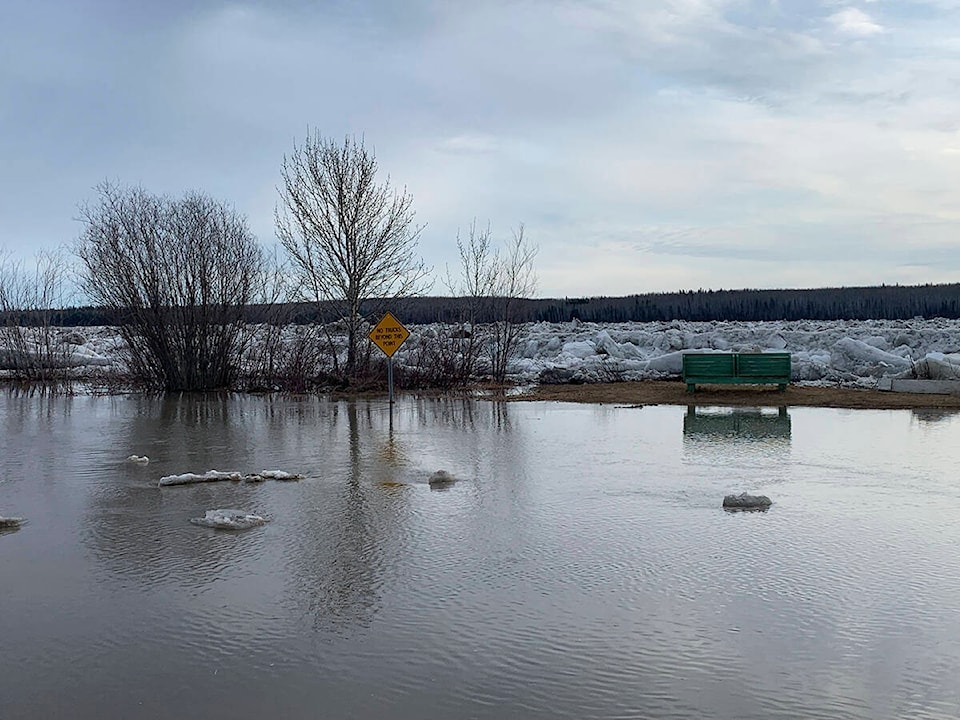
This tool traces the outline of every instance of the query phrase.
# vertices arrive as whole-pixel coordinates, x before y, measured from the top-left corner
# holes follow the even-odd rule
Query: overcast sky
[[[421,0],[226,2],[103,0],[6,0],[0,8],[0,249],[25,258],[78,237],[77,206],[95,197],[93,187],[106,178],[174,196],[194,188],[235,205],[264,245],[276,243],[273,222],[281,160],[309,129],[338,138],[354,133],[375,149],[382,173],[413,193],[425,260],[439,270],[456,261],[455,235],[475,217],[505,239],[520,222],[539,247],[540,296],[616,294],[695,288],[792,287],[959,281],[960,277],[960,0]]]

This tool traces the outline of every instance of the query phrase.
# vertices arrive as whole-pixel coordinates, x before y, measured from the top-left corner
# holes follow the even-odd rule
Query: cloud
[[[176,194],[193,187],[235,203],[264,243],[273,242],[273,213],[281,159],[310,128],[327,136],[360,135],[375,149],[381,170],[413,193],[427,262],[439,268],[456,263],[455,233],[476,217],[503,238],[521,221],[540,246],[544,293],[589,294],[612,286],[623,292],[698,286],[818,284],[825,278],[903,282],[926,266],[933,280],[957,265],[951,230],[960,219],[960,94],[956,0],[899,3],[791,0],[542,0],[451,3],[438,0],[351,3],[179,2],[147,7],[86,0],[18,6],[0,32],[0,247],[48,247],[76,236],[75,208],[103,178],[142,183],[151,190]],[[918,258],[908,269],[903,262],[907,251]]]
[[[454,154],[489,154],[497,151],[499,144],[498,139],[490,135],[478,134],[462,134],[443,139],[436,147],[439,152]]]
[[[857,37],[867,37],[879,34],[884,32],[884,28],[873,20],[868,14],[858,8],[848,7],[829,16],[828,21],[839,33]]]

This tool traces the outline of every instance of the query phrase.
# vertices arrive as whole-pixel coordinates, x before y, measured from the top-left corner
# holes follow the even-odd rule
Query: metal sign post
[[[388,395],[389,403],[393,405],[393,355],[410,335],[409,331],[388,311],[370,332],[369,337],[381,350],[388,358],[387,366],[388,374]]]
[[[393,370],[393,360],[391,355],[387,362],[388,390],[388,400],[391,405],[394,401]]]

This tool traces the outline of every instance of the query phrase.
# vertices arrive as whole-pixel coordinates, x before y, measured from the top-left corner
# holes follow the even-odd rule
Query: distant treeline
[[[534,312],[537,320],[562,321],[577,317],[582,320],[600,322],[685,320],[696,321],[816,320],[867,319],[904,319],[918,316],[960,318],[960,284],[928,284],[916,286],[888,286],[829,288],[798,290],[703,290],[641,295],[613,298],[588,298],[540,301]]]
[[[565,322],[575,318],[592,322],[667,321],[676,319],[696,321],[818,320],[863,319],[905,319],[918,316],[960,318],[960,284],[829,288],[798,290],[704,290],[641,294],[621,297],[597,297],[515,300],[511,311],[516,321]],[[457,322],[467,316],[468,300],[463,298],[421,297],[395,301],[389,307],[405,323]],[[62,326],[118,325],[124,321],[122,315],[94,307],[73,307],[55,311],[52,318],[44,312],[42,321]],[[305,303],[283,305],[281,316],[285,322],[300,324],[315,322],[321,316],[315,305]],[[478,321],[483,322],[502,316],[502,299],[491,298],[484,302]],[[249,306],[246,313],[248,322],[261,322],[269,315],[262,306]],[[22,312],[2,319],[30,325],[41,313]]]

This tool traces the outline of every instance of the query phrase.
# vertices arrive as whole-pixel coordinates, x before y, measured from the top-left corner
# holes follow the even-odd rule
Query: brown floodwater
[[[25,718],[691,718],[957,718],[960,710],[960,418],[948,412],[678,407],[629,407],[402,398],[391,414],[385,401],[235,396],[210,398],[56,397],[0,394],[0,515],[26,517],[23,528],[0,535],[0,718]],[[297,482],[224,482],[159,488],[160,476],[212,469],[247,473],[278,469],[306,476]],[[241,532],[198,527],[188,521],[220,507],[267,516],[268,524]],[[763,492],[775,501],[768,512],[732,514],[720,509],[724,493]],[[431,487],[428,477],[442,468],[458,481]],[[146,465],[126,461],[131,454],[150,456]]]

